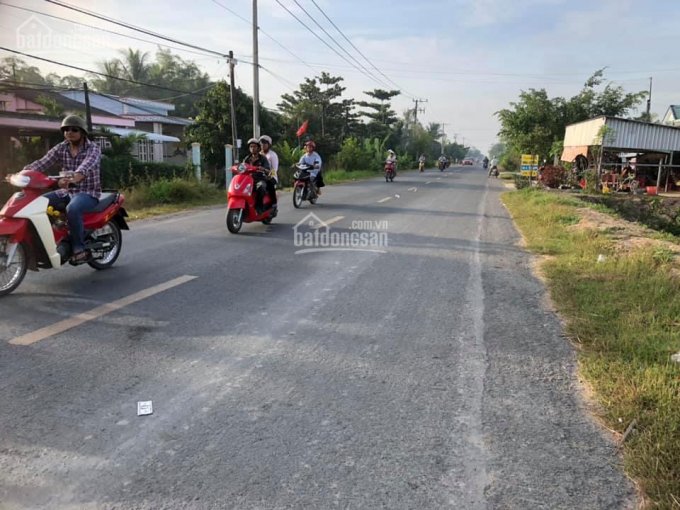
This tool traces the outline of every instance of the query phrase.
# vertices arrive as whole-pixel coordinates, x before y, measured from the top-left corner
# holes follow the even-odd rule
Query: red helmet
[[[304,145],[305,147],[310,146],[314,149],[316,148],[315,142],[312,140],[308,140]]]

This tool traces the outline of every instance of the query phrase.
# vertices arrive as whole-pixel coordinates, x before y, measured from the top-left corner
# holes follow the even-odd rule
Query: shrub
[[[521,174],[515,173],[513,176],[516,189],[522,189],[531,187],[531,180],[530,178],[526,176],[522,176]]]
[[[557,188],[561,185],[566,183],[568,175],[566,170],[560,166],[546,165],[540,173],[539,181],[545,186],[549,188]]]
[[[128,188],[137,184],[146,183],[161,179],[185,178],[190,176],[193,173],[188,168],[180,165],[174,165],[163,163],[146,163],[135,160],[132,156],[102,157],[101,168],[102,184],[104,188]]]
[[[165,204],[172,204],[198,202],[204,199],[209,199],[223,196],[223,190],[218,189],[213,185],[205,181],[199,182],[194,179],[186,179],[174,178],[172,179],[161,179],[148,183],[141,183],[126,191],[126,203],[132,207],[144,207]]]

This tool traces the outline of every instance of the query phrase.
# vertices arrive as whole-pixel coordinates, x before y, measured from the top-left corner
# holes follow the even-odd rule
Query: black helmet
[[[88,131],[86,122],[80,117],[76,115],[69,115],[63,119],[60,129],[63,131],[65,127],[76,127],[80,129],[87,135]]]

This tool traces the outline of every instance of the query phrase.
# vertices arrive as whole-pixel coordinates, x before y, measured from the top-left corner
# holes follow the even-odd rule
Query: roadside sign
[[[536,177],[538,174],[538,164],[539,156],[530,154],[521,154],[521,163],[520,168],[522,176],[532,177]]]

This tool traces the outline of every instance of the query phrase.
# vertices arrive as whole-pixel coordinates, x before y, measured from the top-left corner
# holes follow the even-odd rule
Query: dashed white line
[[[323,222],[323,226],[327,226],[329,225],[337,222],[340,221],[346,217],[344,216],[336,216],[324,221]],[[314,228],[318,228],[322,225],[318,225],[318,226]]]
[[[383,203],[388,201],[392,199],[392,197],[386,197],[377,201],[379,202],[377,203]]]
[[[185,275],[166,282],[140,291],[112,302],[103,304],[88,311],[78,314],[73,317],[42,328],[10,340],[9,343],[15,345],[29,345],[63,332],[108,314],[126,306],[197,278],[196,276]]]

